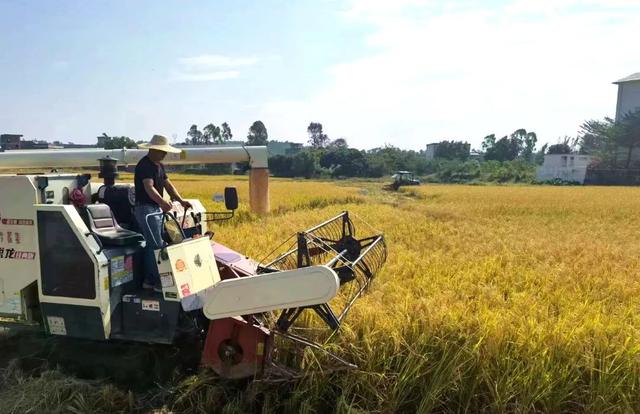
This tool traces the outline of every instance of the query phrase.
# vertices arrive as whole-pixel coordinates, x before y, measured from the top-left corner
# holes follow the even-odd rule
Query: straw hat
[[[140,148],[151,149],[157,150],[169,153],[180,153],[181,151],[180,149],[173,147],[169,145],[168,140],[165,136],[159,135],[154,135],[149,143],[141,144],[139,146]]]

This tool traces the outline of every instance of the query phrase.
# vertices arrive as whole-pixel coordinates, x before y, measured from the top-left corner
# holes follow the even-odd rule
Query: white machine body
[[[168,246],[155,252],[165,300],[178,301],[199,293],[221,281],[210,241],[207,236],[183,241],[178,244]]]
[[[118,293],[121,286],[133,280],[133,254],[125,248],[105,248],[70,199],[70,192],[79,187],[87,199],[101,197],[102,186],[94,182],[78,187],[79,176],[75,174],[52,173],[21,175],[0,175],[0,305],[0,317],[26,321],[34,320],[33,313],[41,310],[46,330],[51,334],[65,335],[92,330],[86,337],[108,339],[122,330],[126,321],[114,308],[138,306],[142,312],[164,312],[162,302],[127,293]],[[221,280],[210,239],[203,235],[207,230],[206,220],[199,220],[199,234],[155,251],[162,284],[164,303],[177,303],[185,312],[200,309],[211,319],[321,304],[329,301],[338,293],[339,281],[335,271],[323,266],[314,266],[295,270]],[[189,200],[194,207],[185,220],[185,227],[194,226],[192,214],[204,214],[205,210],[199,200]],[[178,203],[174,203],[174,212],[181,223],[185,213]],[[129,184],[117,184],[125,196]],[[91,323],[84,327],[84,321],[90,319]]]
[[[181,301],[182,308],[186,311],[202,309],[206,317],[212,320],[235,316],[266,312],[282,309],[310,306],[328,302],[336,296],[340,285],[338,277],[333,270],[325,266],[313,266],[294,270],[221,280],[209,238],[201,237],[156,250],[156,254],[165,300]]]
[[[101,287],[109,286],[105,276],[107,272],[107,259],[103,253],[99,253],[100,247],[94,237],[86,236],[89,230],[76,209],[69,201],[70,191],[77,187],[78,174],[58,173],[48,174],[0,175],[0,188],[2,192],[0,199],[0,316],[21,320],[30,320],[33,304],[39,301],[47,303],[75,303],[79,305],[99,307],[104,316],[105,330],[108,335],[109,295],[100,296]],[[96,298],[91,300],[43,294],[42,289],[36,282],[42,280],[43,263],[41,262],[42,252],[38,237],[38,212],[50,212],[59,214],[66,225],[64,228],[72,231],[78,243],[94,263],[96,291]],[[48,249],[64,249],[65,245],[57,234],[51,234],[52,239],[42,243]],[[92,194],[97,192],[99,187],[94,183],[83,188],[86,198],[91,198]],[[206,211],[199,200],[189,200],[193,206],[193,212],[202,213]],[[174,207],[179,220],[185,213],[179,204],[175,202]],[[78,251],[68,251],[69,258],[82,257]],[[207,231],[206,221],[201,224],[203,233]]]
[[[214,285],[212,289],[207,292],[203,311],[207,318],[213,320],[234,316],[260,313],[282,309],[295,308],[320,304],[328,302],[336,296],[340,285],[338,277],[333,270],[325,266],[311,266],[294,270],[224,280]]]
[[[24,303],[24,299],[21,291],[39,279],[40,272],[39,253],[37,238],[36,205],[42,204],[51,205],[62,205],[68,202],[69,188],[76,188],[76,174],[44,174],[42,175],[0,175],[0,314],[26,317],[28,304]],[[42,192],[38,187],[38,179],[42,183],[45,178],[49,184]]]

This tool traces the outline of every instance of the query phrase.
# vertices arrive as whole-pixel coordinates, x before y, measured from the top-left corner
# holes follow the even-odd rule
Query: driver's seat
[[[114,217],[110,207],[106,204],[88,204],[86,208],[88,219],[88,224],[92,233],[96,234],[104,246],[129,246],[135,244],[144,245],[145,240],[142,234],[122,228],[117,222]]]

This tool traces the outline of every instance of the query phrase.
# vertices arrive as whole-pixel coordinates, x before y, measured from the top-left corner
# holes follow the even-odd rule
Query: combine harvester
[[[89,167],[99,165],[102,184],[92,184],[90,174],[57,173],[0,174],[0,321],[5,324],[42,326],[47,334],[100,341],[132,341],[161,344],[174,344],[185,338],[198,338],[202,345],[201,365],[212,368],[226,378],[265,377],[276,371],[291,372],[276,361],[277,343],[288,340],[327,352],[321,345],[299,334],[296,321],[310,309],[333,331],[337,330],[356,299],[361,296],[386,260],[386,246],[382,235],[357,237],[353,219],[347,211],[294,236],[291,245],[259,263],[216,242],[210,227],[212,222],[231,219],[238,204],[236,188],[225,188],[226,212],[207,212],[199,200],[189,200],[194,208],[184,211],[177,202],[172,212],[164,214],[164,247],[155,252],[162,283],[162,293],[142,289],[142,250],[146,243],[132,216],[135,196],[132,184],[116,183],[117,163],[134,164],[147,152],[143,150],[93,150],[14,151],[0,152],[0,169]],[[253,211],[263,214],[269,210],[267,156],[266,147],[212,148],[186,148],[179,154],[168,154],[165,164],[250,162],[250,204]]]
[[[397,191],[402,186],[413,186],[420,185],[420,180],[416,177],[414,173],[407,171],[396,171],[391,177],[393,180],[393,182],[384,186],[383,189],[391,191]]]

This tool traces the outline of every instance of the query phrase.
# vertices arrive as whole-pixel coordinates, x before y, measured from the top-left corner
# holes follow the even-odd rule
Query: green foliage
[[[225,122],[221,125],[222,131],[222,137],[223,143],[232,139],[233,135],[230,128],[229,124],[226,122]]]
[[[531,162],[533,161],[533,157],[537,140],[537,135],[533,132],[528,132],[524,129],[520,129],[514,132],[513,136],[520,141],[522,146],[520,154],[519,153],[520,158],[526,161]]]
[[[544,162],[544,156],[547,152],[548,144],[545,143],[541,148],[540,150],[535,153],[534,158],[534,163],[537,165],[542,165]]]
[[[380,175],[374,174],[372,169],[367,175],[373,177],[387,175],[398,170],[407,170],[413,172],[417,175],[422,175],[428,173],[427,167],[428,163],[423,153],[410,150],[402,150],[396,147],[388,146],[373,149],[366,152],[367,160],[369,164],[375,165],[377,171]]]
[[[522,183],[530,183],[535,181],[535,166],[523,160],[514,160],[500,163],[496,162],[487,162],[481,164],[481,181],[505,183],[507,182]]]
[[[204,127],[201,132],[194,123],[187,132],[187,136],[186,143],[190,145],[201,145],[222,144],[231,139],[232,135],[229,125],[225,122],[219,127],[212,123],[210,123]]]
[[[365,151],[332,145],[327,148],[304,151],[294,156],[274,156],[269,159],[270,170],[275,176],[288,177],[298,176],[307,177],[326,175],[337,177],[382,177],[390,174],[396,170],[410,170],[419,175],[427,173],[427,162],[423,154],[413,151],[402,150],[389,146]]]
[[[501,162],[493,160],[484,162],[480,162],[474,160],[465,162],[455,161],[434,161],[431,167],[436,172],[428,177],[431,182],[453,183],[490,182],[505,183],[509,182],[520,183],[529,183],[534,181],[535,175],[535,166],[523,160],[518,160]]]
[[[104,147],[106,149],[111,149],[134,148],[138,148],[136,142],[130,138],[125,136],[112,136],[114,137],[109,136],[105,133],[101,134],[105,138]]]
[[[495,142],[496,143],[492,146],[487,147],[485,154],[485,159],[487,160],[506,161],[515,159],[518,155],[520,151],[520,146],[518,142],[505,136]]]
[[[304,151],[299,153],[292,157],[291,166],[291,172],[292,176],[310,178],[314,176],[317,169],[316,160],[313,153],[309,151]]]
[[[459,160],[464,161],[469,158],[470,150],[470,144],[460,141],[445,141],[438,142],[435,153],[435,158],[445,159],[452,160]]]
[[[268,162],[270,171],[274,176],[281,177],[293,177],[292,163],[293,165],[293,157],[289,156],[281,155],[276,155],[271,157],[270,157]]]
[[[582,124],[578,138],[579,153],[598,156],[604,163],[615,165],[616,151],[616,139],[615,122],[610,118],[606,118],[602,121],[596,120],[590,120],[586,121]]]
[[[634,148],[640,147],[640,110],[628,113],[624,115],[619,125],[619,128],[617,132],[617,145],[626,149],[626,156],[624,162],[624,168],[631,168],[632,154]]]
[[[497,140],[494,133],[484,138],[482,147],[485,152],[485,160],[510,161],[517,159],[522,159],[529,162],[533,162],[533,156],[537,139],[537,135],[533,132],[528,132],[524,129],[518,129],[509,136],[505,136]]]
[[[570,154],[572,151],[571,147],[567,144],[566,143],[562,143],[560,144],[556,144],[549,146],[547,150],[547,154]]]
[[[435,172],[429,177],[429,181],[436,182],[461,183],[471,182],[480,179],[480,163],[476,161],[461,162],[459,161],[434,161],[432,168]]]
[[[332,148],[348,148],[348,146],[347,142],[345,138],[338,138],[329,143],[329,147]]]
[[[205,145],[209,145],[212,143],[216,143],[218,144],[223,143],[222,138],[221,131],[220,127],[216,126],[212,122],[204,127],[203,132],[203,139]]]
[[[353,149],[337,147],[337,148],[321,153],[319,160],[319,165],[330,170],[333,177],[357,177],[366,176],[367,170],[367,161],[364,153],[356,149]]]
[[[268,140],[268,135],[266,127],[262,121],[258,120],[253,123],[249,129],[246,142],[248,146],[259,146],[266,145]]]
[[[578,140],[578,144],[580,148],[580,153],[593,155],[599,158],[601,168],[634,168],[639,166],[633,164],[632,154],[636,148],[640,147],[640,110],[628,113],[619,121],[617,122],[610,118],[606,118],[603,120],[590,120],[583,123]]]
[[[329,139],[327,135],[323,133],[323,128],[321,123],[311,122],[308,127],[307,131],[309,135],[309,139],[308,141],[312,148],[316,149],[325,148],[329,143]]]
[[[187,137],[186,143],[192,145],[201,145],[205,143],[204,137],[202,132],[198,130],[197,124],[193,124],[190,128],[187,133],[188,139]]]
[[[501,162],[497,161],[480,162],[476,160],[467,161],[438,159],[427,161],[423,154],[413,151],[403,150],[390,146],[364,151],[347,148],[330,148],[315,150],[311,149],[292,156],[277,155],[269,158],[269,167],[272,174],[279,177],[316,177],[320,176],[343,177],[367,177],[378,178],[388,176],[394,171],[403,170],[411,171],[420,176],[427,176],[427,181],[448,183],[491,182],[533,182],[535,175],[535,165],[523,160]]]

